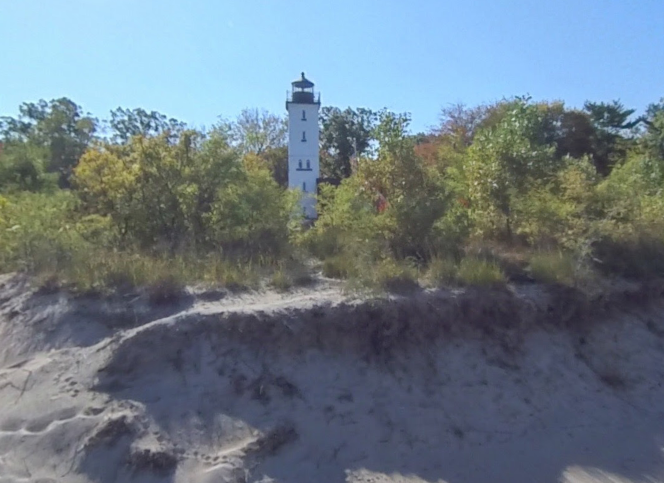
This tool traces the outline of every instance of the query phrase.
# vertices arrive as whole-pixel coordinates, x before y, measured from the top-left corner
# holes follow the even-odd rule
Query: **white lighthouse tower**
[[[306,79],[303,71],[300,78],[292,83],[292,91],[287,94],[286,108],[288,112],[288,129],[289,133],[288,154],[289,171],[288,177],[289,187],[302,191],[301,205],[306,218],[314,220],[317,216],[315,202],[319,172],[319,134],[318,113],[320,106],[320,95],[315,99],[314,84],[310,80]]]

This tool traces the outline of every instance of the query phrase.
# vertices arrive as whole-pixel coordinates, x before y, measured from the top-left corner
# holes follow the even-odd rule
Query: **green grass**
[[[322,263],[322,272],[324,276],[331,278],[345,279],[350,277],[355,274],[357,262],[355,258],[344,254],[338,254],[325,258]]]
[[[269,285],[280,291],[287,291],[295,287],[307,286],[313,284],[315,281],[312,271],[305,263],[299,260],[287,260],[289,261],[279,263],[273,270],[270,276]]]
[[[138,253],[97,250],[85,250],[72,254],[70,262],[64,266],[55,274],[62,285],[79,292],[113,292],[145,287],[156,292],[176,292],[188,284],[201,283],[235,289],[257,288],[261,278],[259,267],[249,262],[231,261],[215,256],[197,257],[192,255],[162,256],[151,256]],[[161,295],[154,295],[158,300]]]
[[[460,262],[457,274],[458,281],[465,285],[474,286],[483,286],[501,284],[505,283],[505,276],[499,266],[494,262],[485,260],[480,258],[470,257],[466,257]]]
[[[600,240],[595,249],[595,257],[598,262],[597,267],[600,271],[629,278],[640,279],[646,279],[656,277],[664,277],[664,240],[661,233],[656,236],[646,233],[615,240],[608,239]]]
[[[412,290],[419,287],[418,280],[418,271],[416,267],[407,261],[400,260],[396,260],[392,258],[387,258],[378,262],[375,266],[368,269],[363,277],[368,283],[376,288],[392,292],[400,292]]]
[[[426,277],[428,285],[436,287],[441,286],[452,285],[458,283],[458,278],[457,278],[459,267],[458,263],[453,258],[434,258],[429,262]]]
[[[274,288],[279,291],[288,291],[293,286],[291,279],[283,268],[279,267],[273,273],[270,281],[270,285]]]
[[[577,277],[577,264],[571,255],[556,251],[537,252],[529,259],[529,265],[531,274],[535,280],[547,283],[557,283],[570,286],[575,285]]]

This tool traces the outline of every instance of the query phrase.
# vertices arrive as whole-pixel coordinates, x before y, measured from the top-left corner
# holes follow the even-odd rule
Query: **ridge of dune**
[[[208,293],[192,289],[177,304],[154,306],[139,295],[104,299],[40,292],[19,276],[0,277],[0,482],[261,482],[472,483],[487,482],[664,482],[664,388],[664,301],[662,285],[617,283],[607,291],[585,298],[572,290],[531,285],[485,290],[431,290],[374,298],[353,297],[329,282],[290,293]]]

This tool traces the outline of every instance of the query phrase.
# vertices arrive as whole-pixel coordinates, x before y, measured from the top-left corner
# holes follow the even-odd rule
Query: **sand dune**
[[[267,482],[462,483],[507,482],[664,482],[664,302],[660,288],[617,287],[613,296],[583,302],[566,292],[556,293],[532,285],[492,291],[433,291],[373,300],[350,299],[329,283],[292,293],[216,294],[193,292],[176,305],[154,307],[138,294],[104,300],[34,291],[24,279],[8,276],[0,279],[0,482]]]

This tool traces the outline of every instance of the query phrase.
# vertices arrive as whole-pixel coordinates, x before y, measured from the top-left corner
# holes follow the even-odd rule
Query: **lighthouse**
[[[303,71],[301,78],[292,82],[292,90],[287,94],[286,107],[288,114],[288,178],[289,188],[299,190],[301,194],[301,206],[305,217],[314,220],[317,216],[315,202],[319,172],[319,130],[318,117],[320,105],[320,95],[316,98],[314,90],[314,83],[307,79]]]

